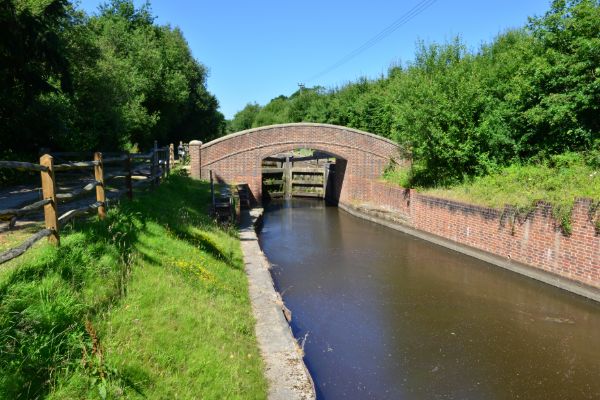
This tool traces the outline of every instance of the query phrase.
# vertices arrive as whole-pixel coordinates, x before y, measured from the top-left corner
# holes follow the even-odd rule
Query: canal
[[[305,361],[314,380],[318,399],[600,399],[600,305],[591,301],[388,228],[352,216],[335,207],[328,207],[319,200],[273,201],[267,206],[260,238],[261,245],[273,267],[272,274],[276,285],[292,315],[292,327],[295,337],[304,343]]]

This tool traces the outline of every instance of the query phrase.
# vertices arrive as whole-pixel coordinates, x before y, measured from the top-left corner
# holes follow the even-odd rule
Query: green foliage
[[[227,130],[229,134],[230,133],[238,132],[252,128],[257,115],[261,111],[261,106],[255,103],[250,103],[245,106],[245,108],[235,114],[233,119],[229,122]]]
[[[33,147],[43,145],[49,132],[42,130],[48,126],[55,126],[60,130],[60,124],[52,113],[61,105],[55,106],[47,99],[57,97],[59,93],[69,93],[71,89],[71,80],[65,43],[61,38],[60,32],[68,26],[66,0],[42,1],[23,1],[1,0],[0,5],[0,54],[2,54],[0,64],[0,147],[3,151],[9,149],[20,153]],[[38,131],[35,125],[40,115],[49,115]],[[13,147],[16,142],[21,143],[24,148]]]
[[[482,177],[476,177],[463,183],[446,188],[423,189],[424,193],[455,200],[500,209],[507,205],[513,206],[520,210],[532,210],[539,201],[544,201],[552,205],[554,216],[566,232],[570,232],[570,218],[575,199],[580,198],[600,199],[600,170],[589,162],[589,155],[569,152],[559,155],[554,155],[540,163],[514,164]],[[411,180],[405,178],[410,171],[399,169],[386,174],[386,180],[402,185]],[[600,219],[596,219],[597,224]]]
[[[544,17],[530,19],[529,28],[536,40],[535,56],[531,64],[525,66],[523,72],[530,75],[531,95],[523,111],[528,124],[532,132],[530,136],[526,137],[528,144],[551,153],[556,153],[565,148],[579,150],[588,148],[594,140],[599,138],[600,122],[597,117],[600,111],[600,4],[597,0],[554,0],[550,9]]]
[[[253,127],[264,126],[291,122],[289,118],[289,102],[286,96],[280,96],[272,100],[261,109],[254,119]]]
[[[485,156],[495,151],[490,148],[498,143],[499,139],[479,129],[480,116],[484,113],[486,106],[486,97],[479,68],[462,44],[457,40],[446,45],[421,46],[415,61],[406,71],[393,82],[392,89],[400,101],[393,104],[394,114],[394,138],[411,150],[417,167],[414,178],[419,182],[429,182],[433,184],[439,184],[449,180],[460,179],[464,175],[471,175],[483,173],[489,161]]]
[[[88,16],[67,1],[2,0],[0,4],[0,49],[3,59],[0,65],[0,147],[19,153],[36,155],[40,147],[50,147],[55,150],[112,150],[123,149],[135,144],[147,149],[155,140],[164,143],[195,139],[209,140],[224,133],[225,123],[216,98],[206,90],[206,68],[194,59],[181,31],[177,28],[156,25],[148,3],[136,8],[132,0],[114,0],[101,6],[97,14]],[[18,131],[19,140],[15,140]]]
[[[396,165],[389,165],[384,172],[382,178],[386,181],[400,186],[404,188],[409,188],[413,186],[413,168],[400,167]]]
[[[262,364],[256,342],[239,241],[234,230],[221,228],[205,213],[210,200],[208,184],[173,175],[150,194],[141,195],[110,210],[105,221],[79,222],[62,236],[62,245],[58,248],[43,244],[3,266],[0,272],[0,398],[12,399],[45,398],[55,399],[140,398],[266,398],[266,383],[262,374]]]
[[[125,253],[135,239],[131,219],[125,215],[112,213],[106,221],[93,224],[85,224],[76,232],[64,235],[62,247],[54,248],[46,245],[12,262],[12,271],[0,281],[0,398],[37,398],[46,394],[58,376],[78,366],[85,352],[92,353],[92,346],[85,330],[85,322],[104,307],[119,298],[129,264]]]
[[[386,76],[375,80],[359,79],[340,88],[325,90],[319,87],[303,89],[289,97],[279,96],[263,107],[254,118],[253,126],[302,121],[331,123],[364,130],[393,139],[412,152],[414,167],[408,176],[412,185],[430,186],[455,184],[476,176],[483,176],[515,162],[523,162],[531,158],[544,160],[556,154],[573,151],[590,152],[600,147],[600,66],[600,3],[596,0],[555,0],[544,16],[531,19],[527,27],[502,33],[492,43],[484,45],[476,52],[470,51],[459,38],[444,44],[419,44],[414,61],[405,65],[392,67]]]

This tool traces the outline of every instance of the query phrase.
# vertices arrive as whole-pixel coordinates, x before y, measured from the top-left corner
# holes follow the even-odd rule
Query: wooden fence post
[[[52,230],[52,234],[48,238],[49,243],[56,245],[60,244],[59,230],[57,210],[56,185],[55,181],[53,157],[48,154],[44,154],[40,159],[40,165],[48,168],[48,171],[41,171],[41,178],[43,197],[45,199],[50,199],[51,203],[44,205],[44,215],[46,228]]]
[[[106,215],[106,202],[103,173],[102,154],[101,152],[95,152],[94,155],[94,161],[97,161],[99,164],[94,167],[95,177],[96,182],[97,180],[96,193],[96,198],[97,202],[103,203],[98,207],[98,215],[100,219],[104,219]]]
[[[153,185],[158,185],[159,183],[159,178],[158,176],[154,177],[158,172],[159,165],[158,164],[158,149],[157,142],[155,139],[154,144],[153,152],[152,165],[151,174],[153,177],[153,182],[150,183]]]
[[[212,208],[212,212],[215,212],[216,205],[215,201],[214,186],[213,175],[212,170],[209,170],[210,182],[211,200]]]
[[[171,165],[170,160],[171,160],[170,155],[170,151],[169,147],[165,147],[165,156],[166,172],[166,176],[169,176],[170,172]]]
[[[125,166],[126,172],[125,183],[129,200],[132,200],[133,196],[132,177],[131,157],[131,153],[128,152],[126,157],[127,157],[125,161]]]
[[[166,178],[167,172],[167,147],[163,147],[165,148],[161,148],[160,155],[161,153],[161,160],[159,161],[159,165],[162,165],[161,172],[161,180],[163,180],[165,176]]]
[[[174,145],[172,142],[169,146],[169,165],[172,166],[175,164],[174,151]]]

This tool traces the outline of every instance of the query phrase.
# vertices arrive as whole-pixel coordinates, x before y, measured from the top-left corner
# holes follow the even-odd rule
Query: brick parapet
[[[390,140],[365,132],[353,129],[324,124],[299,123],[268,126],[235,133],[205,144],[201,147],[201,177],[207,179],[210,170],[223,181],[234,183],[248,183],[250,190],[258,201],[261,197],[261,162],[265,157],[299,148],[308,148],[325,152],[345,162],[344,174],[338,197],[341,201],[353,198],[366,198],[365,181],[378,178],[389,163],[393,161],[400,164],[408,164],[399,146]]]

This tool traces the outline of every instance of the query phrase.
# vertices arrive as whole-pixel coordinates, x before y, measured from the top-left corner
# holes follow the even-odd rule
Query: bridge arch
[[[340,126],[312,123],[292,123],[255,128],[231,134],[204,144],[196,141],[190,143],[191,173],[194,178],[209,179],[210,170],[216,179],[228,183],[247,183],[252,195],[258,201],[262,199],[261,162],[265,157],[299,148],[308,148],[324,152],[336,157],[340,172],[336,173],[337,201],[348,202],[355,200],[362,200],[368,198],[369,183],[379,178],[391,161],[402,165],[408,163],[399,146],[394,142],[380,136],[354,129]]]

